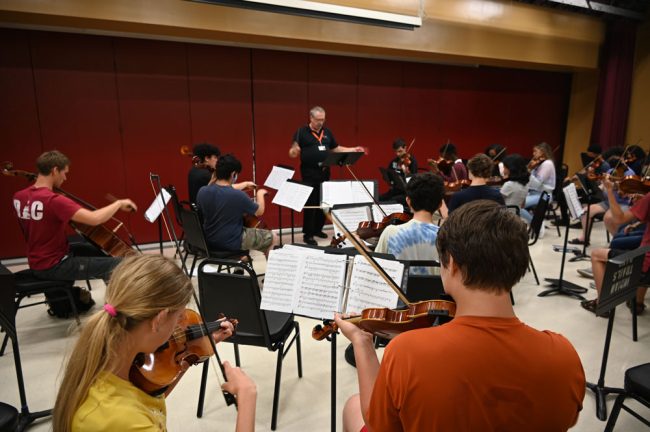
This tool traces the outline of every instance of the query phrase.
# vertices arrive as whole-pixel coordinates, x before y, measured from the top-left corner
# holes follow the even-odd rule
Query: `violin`
[[[435,171],[438,170],[442,172],[446,175],[450,175],[452,166],[453,166],[454,162],[445,159],[441,157],[437,159],[427,159],[427,163],[431,166],[433,172],[437,172]]]
[[[536,158],[532,158],[529,162],[527,166],[528,170],[531,171],[535,169],[540,165],[546,160],[546,158],[542,156],[543,157]]]
[[[130,381],[137,387],[151,395],[168,394],[189,367],[208,360],[213,353],[212,347],[209,338],[213,332],[221,328],[221,324],[226,320],[231,322],[235,328],[238,320],[222,318],[216,321],[206,323],[207,332],[198,313],[190,309],[186,309],[184,314],[168,341],[160,347],[153,353],[139,353],[132,364],[129,374]]]
[[[393,213],[384,217],[381,222],[364,221],[359,223],[356,232],[357,236],[363,240],[381,236],[382,233],[385,228],[390,225],[399,225],[412,219],[412,214],[404,213]],[[345,235],[340,235],[331,239],[330,247],[338,247],[348,237]]]
[[[70,220],[69,224],[75,231],[81,235],[91,243],[103,251],[109,256],[116,257],[124,257],[136,254],[136,251],[116,234],[116,231],[124,227],[124,224],[115,217],[110,218],[119,223],[115,228],[111,229],[103,224],[92,226]],[[26,178],[31,181],[37,179],[37,174],[22,170],[14,170],[12,162],[4,162],[2,165],[2,174],[8,176],[21,176]],[[67,192],[60,188],[54,188],[55,191],[92,210],[96,210],[96,208],[85,201]]]
[[[192,150],[188,146],[184,145],[180,147],[180,154],[184,156],[188,156],[191,157],[192,163],[195,167],[209,170],[210,172],[214,171],[214,169],[208,165],[201,161],[199,157],[193,154]]]
[[[456,309],[456,303],[446,300],[429,300],[410,304],[404,309],[372,308],[364,309],[361,315],[346,320],[357,325],[364,330],[383,338],[390,339],[405,331],[428,327],[439,321],[441,317],[450,319],[454,317]],[[312,337],[319,342],[338,330],[336,323],[331,322],[326,324],[315,326],[312,332]]]
[[[650,192],[650,179],[642,179],[638,176],[634,175],[630,175],[632,176],[627,176],[618,182],[618,188],[620,192],[627,194],[645,194]]]

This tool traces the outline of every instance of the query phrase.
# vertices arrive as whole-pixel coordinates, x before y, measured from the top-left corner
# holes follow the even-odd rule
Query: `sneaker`
[[[593,279],[593,272],[592,268],[586,268],[582,269],[577,269],[577,273],[581,276],[586,277],[584,278],[589,278]]]
[[[596,289],[595,282],[590,282],[589,284],[589,288],[592,289]]]
[[[314,240],[315,239],[311,236],[303,236],[303,240],[306,244],[315,246],[319,244]]]
[[[328,238],[328,235],[321,231],[322,232],[320,232],[313,234],[317,237],[325,239]]]
[[[344,356],[347,363],[356,368],[356,362],[354,354],[353,345],[349,344],[347,348],[346,347]]]
[[[583,308],[595,314],[598,303],[598,299],[593,299],[591,300],[585,300],[580,303]],[[609,312],[606,312],[606,313],[602,315],[598,315],[601,317],[608,318],[609,316]]]

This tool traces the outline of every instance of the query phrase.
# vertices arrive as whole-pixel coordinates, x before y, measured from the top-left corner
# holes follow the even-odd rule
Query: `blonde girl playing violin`
[[[179,267],[170,260],[161,256],[144,255],[125,259],[114,271],[107,289],[104,307],[87,321],[69,359],[54,408],[53,419],[53,431],[129,431],[133,430],[166,431],[166,408],[164,395],[152,396],[139,389],[129,381],[129,371],[137,354],[154,352],[169,339],[192,296],[193,285]],[[237,397],[238,404],[237,431],[254,431],[256,385],[243,371],[224,362],[228,381],[221,387]],[[232,335],[233,328],[231,323],[225,321],[220,329],[212,334],[217,343]]]

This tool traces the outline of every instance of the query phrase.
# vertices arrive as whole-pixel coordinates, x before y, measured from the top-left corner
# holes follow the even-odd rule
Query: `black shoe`
[[[585,309],[595,314],[598,303],[598,299],[594,299],[590,300],[585,300],[581,302],[581,306]],[[609,316],[609,312],[606,312],[606,313],[602,315],[598,315],[601,317],[608,318]]]
[[[315,239],[311,236],[304,236],[303,239],[304,243],[315,246],[319,244],[314,240]]]
[[[568,244],[577,245],[584,245],[585,243],[585,241],[583,240],[577,239],[579,238],[575,238],[573,239],[568,241]],[[589,246],[589,242],[588,243],[587,241],[586,246]]]
[[[640,315],[644,313],[646,307],[645,303],[641,303],[637,302],[636,305],[636,316]],[[628,307],[632,313],[632,299],[630,299],[626,301],[627,308]]]
[[[320,232],[313,234],[317,237],[325,239],[328,238],[328,235],[321,231],[322,232]]]
[[[356,362],[354,354],[353,345],[349,344],[347,348],[346,347],[344,356],[347,363],[356,368]]]
[[[570,228],[575,229],[582,229],[582,225],[580,221],[579,221],[575,223],[570,225]]]

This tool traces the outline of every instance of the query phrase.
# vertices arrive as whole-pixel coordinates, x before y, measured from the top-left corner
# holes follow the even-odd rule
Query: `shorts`
[[[650,271],[648,271],[641,274],[641,277],[638,284],[642,286],[650,286]],[[617,249],[610,249],[608,253],[608,259],[610,259],[628,252],[630,252],[630,250]]]
[[[246,250],[252,249],[257,251],[266,252],[271,246],[273,239],[272,231],[268,230],[253,228],[244,228],[242,235],[242,242],[241,249]]]

